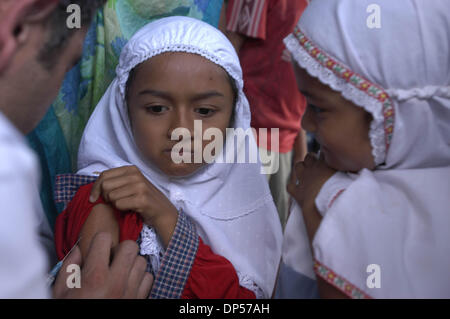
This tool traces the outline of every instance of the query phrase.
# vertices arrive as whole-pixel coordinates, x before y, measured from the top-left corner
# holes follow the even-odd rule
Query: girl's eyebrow
[[[191,99],[191,101],[197,101],[207,99],[213,97],[224,97],[224,94],[221,93],[217,91],[212,90],[194,95]],[[150,95],[168,100],[172,100],[172,96],[169,93],[161,91],[150,89],[145,89],[141,91],[140,91],[138,95],[150,94]]]
[[[171,100],[172,99],[170,94],[162,91],[160,91],[149,89],[145,89],[141,91],[137,94],[140,95],[149,94],[154,96],[157,97],[163,98],[167,100]]]
[[[299,90],[302,95],[306,98],[312,99],[316,101],[326,101],[328,100],[321,95],[317,95],[317,93],[311,93],[307,91],[301,90]]]
[[[212,90],[214,91],[208,91],[203,93],[197,94],[190,100],[193,101],[198,101],[206,99],[213,97],[224,97],[224,94],[221,93],[217,91]]]

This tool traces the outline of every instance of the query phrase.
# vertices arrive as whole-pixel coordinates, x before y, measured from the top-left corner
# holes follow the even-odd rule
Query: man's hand
[[[101,194],[105,201],[118,210],[123,211],[132,211],[140,214],[143,218],[146,224],[155,228],[161,238],[164,246],[167,247],[178,219],[178,211],[165,195],[158,190],[140,171],[136,166],[126,166],[112,169],[102,172],[94,184],[91,192],[90,201],[95,202]]]
[[[78,299],[85,298],[123,298],[130,299],[134,298],[143,299],[148,296],[153,282],[153,276],[146,272],[146,259],[138,255],[138,248],[137,244],[131,241],[124,241],[118,246],[110,265],[112,241],[110,234],[106,233],[99,233],[94,237],[85,261],[82,265],[81,253],[78,247],[74,248],[63,264],[54,286],[53,291],[54,298],[72,298]],[[71,273],[67,273],[66,269],[71,264],[81,265],[81,288],[68,288],[67,283],[67,279]]]

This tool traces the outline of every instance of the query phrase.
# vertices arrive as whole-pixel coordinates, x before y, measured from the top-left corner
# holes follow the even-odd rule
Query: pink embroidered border
[[[372,299],[372,298],[354,285],[352,284],[344,278],[338,275],[333,271],[322,264],[316,260],[314,260],[314,270],[316,274],[351,298],[356,299]]]
[[[302,31],[297,27],[294,28],[294,34],[297,38],[301,46],[316,60],[323,66],[331,70],[334,74],[343,79],[358,89],[382,103],[383,108],[384,124],[386,151],[386,155],[391,143],[393,133],[395,113],[393,104],[388,94],[383,89],[367,80],[358,74],[352,71],[348,68],[330,57],[320,49],[315,46],[312,41],[308,39]]]
[[[332,199],[328,205],[328,208],[330,208],[334,202],[345,190],[346,189],[340,189]]]

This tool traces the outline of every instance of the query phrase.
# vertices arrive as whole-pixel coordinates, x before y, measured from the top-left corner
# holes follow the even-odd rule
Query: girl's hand
[[[296,163],[293,172],[294,176],[288,185],[288,191],[296,200],[302,209],[305,222],[311,242],[320,224],[322,218],[315,205],[315,199],[323,185],[336,171],[328,167],[322,159],[317,159],[315,155],[310,153],[306,156],[304,161]]]
[[[313,203],[323,185],[336,171],[328,167],[322,159],[317,159],[315,155],[311,153],[306,155],[305,160],[296,163],[293,172],[294,176],[291,180],[288,186],[288,191],[297,201],[301,207],[306,206],[311,206]]]
[[[94,184],[91,192],[90,201],[95,203],[101,194],[105,201],[118,210],[123,211],[132,211],[140,214],[146,224],[155,228],[165,245],[169,242],[176,224],[178,216],[177,210],[164,194],[163,194],[151,183],[147,180],[136,166],[126,166],[112,169],[102,172]]]

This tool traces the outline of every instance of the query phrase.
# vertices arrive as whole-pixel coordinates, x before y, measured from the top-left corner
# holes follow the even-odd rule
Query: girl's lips
[[[180,148],[179,154],[181,155],[187,153],[191,154],[192,153],[191,150],[187,149],[183,149],[185,148],[181,149]],[[163,153],[172,154],[173,150],[171,149],[165,149],[163,152]]]

